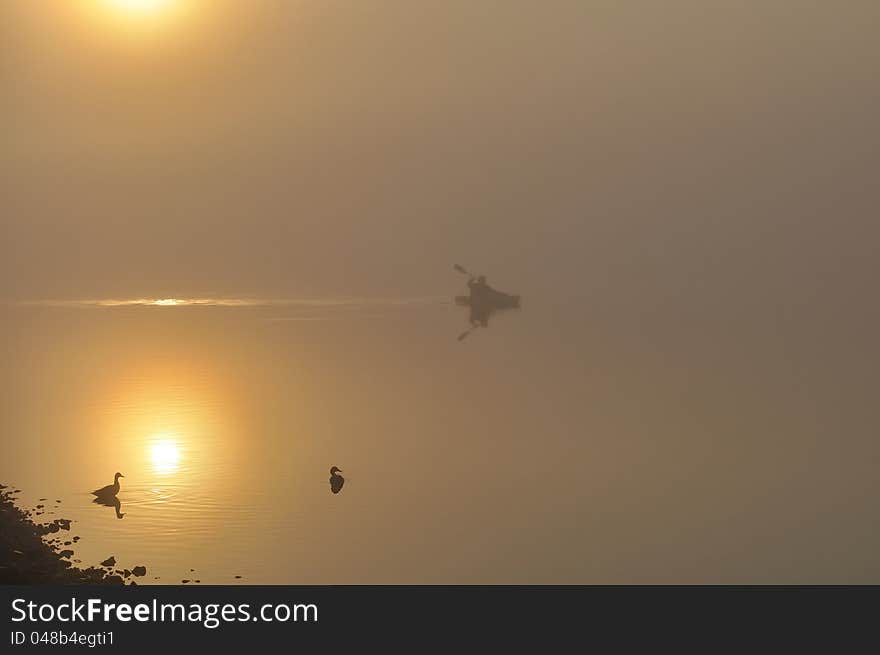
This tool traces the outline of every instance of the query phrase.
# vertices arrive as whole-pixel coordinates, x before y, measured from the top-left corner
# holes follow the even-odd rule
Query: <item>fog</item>
[[[91,536],[84,558],[143,554],[168,581],[187,575],[198,552],[217,583],[243,572],[251,582],[877,582],[876,379],[878,201],[880,5],[872,1],[567,0],[309,1],[178,0],[163,16],[122,16],[102,1],[8,0],[0,4],[0,339],[6,375],[0,381],[0,473],[34,498],[54,493]],[[461,341],[468,313],[448,302],[465,288],[456,262],[523,298],[522,307]],[[114,470],[125,471],[124,521],[81,501],[86,491],[109,482]],[[181,447],[180,470],[165,478],[148,456],[156,435]],[[338,497],[326,489],[328,467],[338,464],[349,480]],[[205,553],[207,537],[224,541],[228,550]],[[264,478],[256,495],[236,491]]]
[[[842,296],[864,299],[874,270],[878,93],[877,3],[645,1],[315,2],[179,1],[189,9],[148,30],[113,23],[72,3],[12,0],[0,7],[4,144],[0,157],[4,184],[1,294],[14,299],[192,294],[199,293],[405,295],[448,293],[450,264],[458,260],[505,284],[602,305],[723,304],[842,302]]]

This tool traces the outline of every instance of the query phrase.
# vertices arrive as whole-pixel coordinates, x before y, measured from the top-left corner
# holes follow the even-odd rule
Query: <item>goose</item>
[[[332,493],[336,494],[340,492],[344,484],[345,480],[342,476],[337,473],[342,472],[338,467],[334,466],[330,470],[330,476],[329,480]]]
[[[117,472],[114,477],[114,483],[93,491],[92,494],[101,498],[105,498],[115,496],[118,494],[120,489],[119,478],[124,477],[121,473]]]

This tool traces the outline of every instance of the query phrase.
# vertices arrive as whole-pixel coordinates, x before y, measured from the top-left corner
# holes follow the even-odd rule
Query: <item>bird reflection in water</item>
[[[121,519],[126,515],[121,512],[121,503],[117,496],[103,497],[99,496],[93,500],[94,503],[102,506],[113,507],[115,511],[117,519]]]

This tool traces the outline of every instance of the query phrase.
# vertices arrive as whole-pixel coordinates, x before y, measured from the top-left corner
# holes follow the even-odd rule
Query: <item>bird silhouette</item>
[[[120,490],[119,478],[124,477],[121,473],[117,472],[114,477],[114,483],[93,491],[92,494],[100,498],[111,498],[117,495]]]
[[[335,494],[339,493],[344,485],[345,479],[341,475],[337,474],[343,471],[334,465],[330,470],[330,476],[329,480],[332,493]]]

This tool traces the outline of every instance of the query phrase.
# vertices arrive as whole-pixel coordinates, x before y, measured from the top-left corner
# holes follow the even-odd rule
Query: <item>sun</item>
[[[187,39],[196,34],[191,30],[202,21],[191,19],[215,15],[216,0],[69,0],[69,4],[75,5],[89,24],[100,31],[101,38],[108,38],[126,49],[133,48],[137,51],[144,47],[151,48],[158,45],[164,49],[171,46],[181,38]]]
[[[173,473],[178,469],[180,458],[180,450],[176,442],[170,439],[165,438],[161,438],[152,442],[150,446],[150,456],[154,471],[159,474],[168,474]]]
[[[109,5],[119,10],[131,13],[145,14],[156,13],[172,4],[176,0],[105,0]]]

